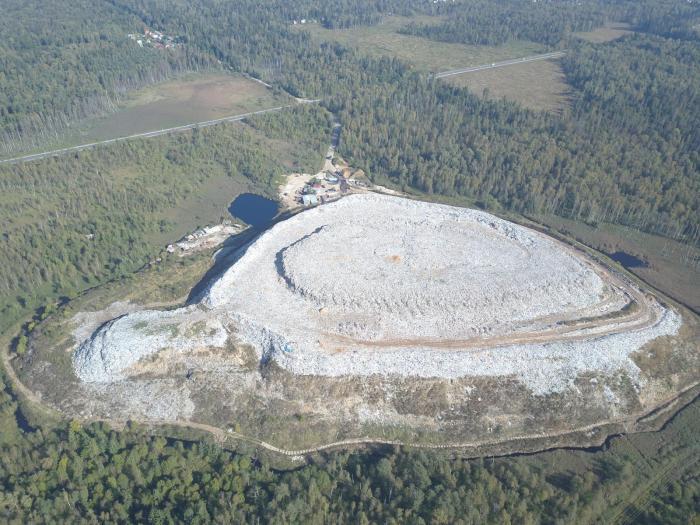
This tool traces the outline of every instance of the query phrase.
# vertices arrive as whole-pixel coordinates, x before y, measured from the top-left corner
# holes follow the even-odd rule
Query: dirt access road
[[[325,171],[333,172],[335,168],[332,161],[335,155],[335,151],[339,143],[340,134],[341,130],[341,124],[336,122],[332,128],[331,141],[322,165],[320,171],[321,173]]]

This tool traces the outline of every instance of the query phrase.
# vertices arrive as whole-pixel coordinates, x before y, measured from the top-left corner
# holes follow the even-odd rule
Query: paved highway
[[[433,76],[436,78],[441,78],[491,69],[515,65],[535,61],[559,58],[565,55],[565,51],[557,51],[544,54],[536,55],[487,64],[459,69],[450,70],[437,73]]]
[[[68,153],[83,150],[97,146],[139,138],[147,138],[199,128],[206,127],[226,122],[231,122],[240,121],[252,116],[267,113],[275,112],[292,107],[296,104],[289,104],[270,108],[206,121],[188,124],[180,126],[135,134],[76,146],[49,151],[2,160],[0,160],[0,164],[6,164],[33,161],[49,157],[57,156]],[[302,99],[296,98],[298,104],[318,103],[321,99]]]

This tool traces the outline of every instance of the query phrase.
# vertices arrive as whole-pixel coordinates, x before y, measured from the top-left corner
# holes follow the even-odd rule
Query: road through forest
[[[149,138],[174,133],[216,125],[221,123],[241,121],[252,116],[268,113],[277,112],[294,106],[298,104],[303,104],[318,103],[320,99],[311,100],[296,98],[296,104],[289,104],[236,115],[235,115],[168,128],[134,134],[96,142],[38,153],[0,160],[0,164],[10,164],[33,161],[83,150],[98,146],[139,138]]]
[[[256,115],[280,111],[294,106],[295,104],[286,105],[205,121],[140,133],[59,149],[0,160],[0,165],[27,162],[79,151],[98,146],[139,138],[148,138],[210,126],[222,123],[240,121]],[[513,59],[476,66],[451,70],[435,73],[434,78],[444,78],[457,75],[521,64],[535,61],[559,58],[565,55],[565,51],[556,51],[548,53]],[[321,99],[311,99],[295,98],[297,104],[319,103]],[[269,85],[258,79],[252,79],[267,86]],[[333,153],[329,149],[329,154]]]
[[[559,58],[565,55],[566,51],[557,51],[544,54],[536,55],[497,62],[464,68],[456,69],[435,73],[434,78],[441,78],[480,71],[521,64],[535,61],[553,59]]]

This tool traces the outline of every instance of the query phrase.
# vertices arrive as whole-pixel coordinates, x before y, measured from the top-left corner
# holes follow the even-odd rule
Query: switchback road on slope
[[[435,78],[443,78],[451,76],[498,68],[542,60],[554,59],[559,58],[565,55],[566,51],[558,51],[549,53],[513,59],[476,66],[439,72],[434,75]]]
[[[83,150],[98,146],[139,138],[149,138],[174,133],[216,125],[221,123],[241,121],[252,116],[268,113],[277,112],[294,106],[298,104],[306,104],[317,103],[321,99],[304,99],[296,98],[297,104],[289,104],[236,115],[235,115],[168,128],[129,135],[80,145],[12,158],[8,159],[0,160],[0,164],[10,164],[33,161]]]

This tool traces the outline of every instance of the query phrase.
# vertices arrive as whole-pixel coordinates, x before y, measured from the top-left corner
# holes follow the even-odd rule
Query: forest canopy
[[[3,14],[0,18],[0,155],[40,145],[49,138],[54,138],[75,122],[87,117],[105,114],[113,111],[118,100],[131,90],[166,79],[176,73],[211,66],[213,60],[186,47],[164,50],[140,46],[126,37],[128,33],[144,32],[143,21],[103,1],[80,0],[76,2],[58,1],[47,2],[18,0],[7,0],[2,3]]]

